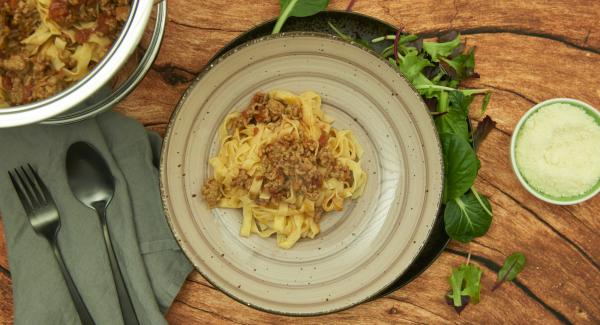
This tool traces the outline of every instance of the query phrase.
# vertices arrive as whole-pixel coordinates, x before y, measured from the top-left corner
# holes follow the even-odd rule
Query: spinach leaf
[[[437,62],[442,58],[450,56],[455,49],[460,45],[460,35],[458,34],[453,40],[446,42],[423,42],[423,50],[431,56],[432,61]]]
[[[469,135],[467,117],[462,108],[455,105],[450,105],[449,93],[443,90],[439,95],[437,104],[437,111],[438,115],[435,120],[435,123],[439,133],[445,133],[454,134],[468,141],[469,139]]]
[[[465,121],[468,117],[469,107],[473,101],[473,97],[465,95],[463,92],[459,91],[453,91],[449,93],[449,101],[453,108],[460,110],[460,112],[463,114]]]
[[[448,280],[451,288],[446,297],[449,304],[452,305],[459,314],[466,306],[470,302],[477,304],[480,300],[480,282],[483,271],[477,266],[470,264],[462,264],[458,267],[453,269],[451,275]]]
[[[448,113],[438,117],[435,122],[439,133],[449,133],[457,135],[470,142],[470,136],[468,128],[468,110],[473,98],[472,96],[465,96],[461,91],[453,91],[447,92],[441,89],[438,97],[438,112],[446,112]]]
[[[290,16],[300,17],[304,17],[311,16],[321,11],[326,9],[329,3],[329,0],[280,0],[280,14],[272,33],[273,34],[279,33],[285,22]]]
[[[525,265],[526,261],[524,254],[519,252],[516,252],[507,257],[502,267],[499,271],[496,283],[492,289],[492,292],[499,287],[503,283],[507,281],[511,281],[515,279],[518,274],[522,271]]]
[[[492,211],[491,206],[485,196],[480,195],[476,192],[472,191],[459,198],[453,199],[447,203],[444,213],[445,230],[451,238],[460,242],[466,243],[477,237],[483,236],[488,230],[491,224],[492,218]]]
[[[435,122],[438,132],[443,133],[453,134],[463,139],[467,140],[469,139],[468,122],[461,113],[453,109],[448,111],[442,112],[438,112],[439,116],[436,117]],[[439,114],[444,113],[446,114]]]
[[[462,196],[473,184],[480,166],[480,163],[473,149],[467,140],[457,135],[450,133],[441,133],[440,136],[442,144],[444,164],[445,168],[445,181],[443,193],[443,202],[447,203]]]
[[[469,108],[475,96],[485,94],[481,108],[481,115],[485,113],[490,100],[491,92],[487,89],[459,89],[460,82],[468,78],[476,77],[474,48],[467,50],[458,33],[453,32],[438,38],[437,42],[430,41],[424,42],[422,38],[412,35],[386,35],[372,39],[372,43],[395,41],[386,47],[379,53],[407,78],[425,101],[434,119],[442,143],[445,179],[443,194],[445,230],[452,239],[463,242],[467,242],[486,233],[491,225],[492,217],[492,208],[487,198],[472,188],[480,166],[475,150],[493,127],[495,122],[486,117],[480,124],[475,132],[469,134],[468,123]],[[446,298],[459,314],[469,302],[478,303],[482,270],[474,266],[464,264],[453,270],[449,281],[452,288]]]

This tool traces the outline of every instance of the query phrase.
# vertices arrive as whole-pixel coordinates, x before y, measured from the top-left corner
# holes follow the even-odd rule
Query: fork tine
[[[39,175],[33,168],[30,164],[27,164],[29,168],[29,169],[41,191],[45,202],[49,203],[53,202],[53,199],[47,187],[40,177]]]
[[[29,198],[32,206],[33,211],[34,210],[40,207],[40,203],[37,198],[33,193],[34,190],[35,192],[34,186],[28,179],[28,175],[24,174],[25,170],[21,166],[21,170],[17,169],[15,169],[16,174],[22,185],[28,198]]]
[[[24,192],[22,187],[13,174],[9,171],[8,173],[14,187],[27,215],[31,214],[33,210],[29,199]]]
[[[33,192],[36,197],[36,198],[40,203],[40,205],[43,205],[47,203],[47,201],[42,192],[41,187],[39,183],[33,174],[36,174],[29,164],[27,165],[31,168],[30,169],[29,171],[25,166],[21,166],[22,171],[23,171],[32,187]]]

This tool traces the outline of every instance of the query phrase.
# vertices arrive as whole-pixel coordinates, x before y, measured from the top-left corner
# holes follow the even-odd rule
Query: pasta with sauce
[[[242,112],[229,113],[219,128],[220,146],[218,154],[209,161],[215,175],[204,184],[202,194],[210,207],[241,208],[243,217],[240,235],[248,237],[253,233],[263,237],[276,236],[278,247],[290,248],[301,238],[313,238],[320,232],[319,223],[323,213],[330,211],[341,211],[346,198],[356,199],[362,194],[367,177],[359,162],[364,151],[350,130],[338,130],[331,126],[333,120],[322,112],[320,96],[312,91],[296,95],[286,91],[276,90],[266,94],[257,93],[248,108]]]
[[[19,105],[47,98],[67,88],[70,84],[83,78],[104,56],[116,38],[123,23],[127,20],[130,8],[129,0],[0,0],[0,107]]]

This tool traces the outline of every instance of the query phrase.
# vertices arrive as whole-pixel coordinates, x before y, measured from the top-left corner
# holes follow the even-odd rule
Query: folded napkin
[[[99,219],[94,211],[81,204],[73,195],[68,185],[65,164],[67,148],[74,142],[87,141],[99,150],[108,163],[116,180],[116,192],[106,214],[116,255],[141,324],[166,324],[163,314],[167,310],[192,267],[174,239],[164,215],[160,197],[157,164],[161,141],[158,135],[148,132],[137,122],[118,113],[108,112],[89,120],[66,126],[37,125],[8,129],[0,129],[0,209],[8,247],[9,264],[12,276],[15,307],[15,323],[20,324],[80,324],[79,318],[48,242],[33,231],[6,171],[27,163],[34,167],[49,188],[60,211],[61,227],[58,236],[58,242],[71,275],[96,324],[123,324],[118,299],[103,240]]]

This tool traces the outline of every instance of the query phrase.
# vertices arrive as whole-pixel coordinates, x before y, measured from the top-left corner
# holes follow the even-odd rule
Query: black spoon
[[[124,322],[126,325],[135,324],[139,324],[139,322],[115,255],[106,218],[106,210],[114,194],[115,188],[114,178],[107,163],[96,149],[86,142],[78,142],[71,145],[67,153],[66,161],[68,181],[70,187],[74,195],[85,205],[95,210],[99,217],[103,232],[105,245],[109,258],[111,268],[118,296]]]

